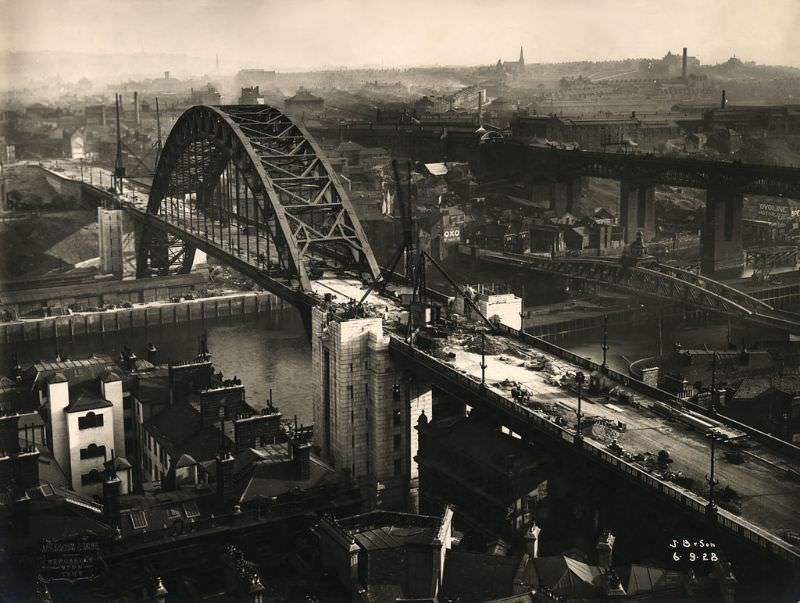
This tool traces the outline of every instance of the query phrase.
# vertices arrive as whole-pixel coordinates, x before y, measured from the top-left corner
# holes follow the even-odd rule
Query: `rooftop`
[[[432,545],[439,535],[442,519],[438,517],[383,511],[374,511],[363,514],[349,517],[337,521],[338,527],[348,532],[363,549],[370,550],[376,550],[393,548],[411,545],[425,546]]]
[[[72,399],[69,405],[65,408],[65,412],[70,413],[82,412],[86,411],[112,407],[112,403],[104,399],[85,391],[80,391],[76,397]]]

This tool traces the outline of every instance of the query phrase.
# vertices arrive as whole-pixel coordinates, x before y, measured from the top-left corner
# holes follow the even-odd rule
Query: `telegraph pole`
[[[162,141],[161,134],[160,117],[158,100],[157,96],[155,100],[156,109],[157,131],[156,156],[155,158],[154,173],[156,169],[161,155],[162,149]]]
[[[583,372],[580,371],[576,373],[575,379],[577,386],[577,415],[575,439],[576,444],[580,443],[582,438],[581,429],[581,423],[582,415],[581,411],[582,391],[582,386],[585,381],[585,376]]]
[[[116,130],[117,143],[114,176],[114,188],[119,195],[123,195],[123,183],[125,175],[125,168],[123,164],[122,148],[120,124],[120,104],[121,100],[120,95],[115,95]]]
[[[715,351],[712,356],[712,366],[711,397],[710,408],[712,415],[716,414],[716,403],[717,390],[716,383],[717,361],[717,352]],[[712,467],[713,465],[713,458],[712,460]]]
[[[607,339],[608,335],[608,316],[606,313],[603,320],[603,337],[602,350],[603,354],[602,367],[602,372],[607,373],[608,369],[607,362],[607,352],[609,348]]]
[[[485,332],[483,329],[481,332],[481,365],[480,363],[481,371],[481,386],[485,388],[485,370],[487,366],[485,359]]]

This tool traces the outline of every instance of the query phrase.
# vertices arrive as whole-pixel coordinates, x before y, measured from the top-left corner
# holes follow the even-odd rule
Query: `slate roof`
[[[77,396],[73,398],[68,406],[64,410],[68,413],[82,412],[112,407],[112,403],[104,399],[85,391],[80,391]]]
[[[87,359],[37,362],[24,372],[24,381],[31,384],[33,389],[38,389],[44,386],[48,379],[53,377],[67,381],[73,386],[95,380],[105,375],[109,367],[113,370],[115,366],[111,357],[107,355],[99,355]]]
[[[663,591],[682,590],[687,579],[686,575],[679,572],[633,564],[619,569],[617,573],[628,596],[635,596]]]
[[[521,557],[510,557],[450,549],[446,553],[443,585],[442,591],[445,596],[466,603],[476,603],[513,595],[514,581],[522,561]]]
[[[214,458],[219,450],[220,446],[220,431],[214,424],[202,426],[200,413],[190,404],[182,400],[169,406],[146,422],[144,427],[172,457],[187,454],[201,462]],[[227,443],[232,446],[230,439]]]
[[[533,560],[537,585],[545,586],[563,596],[578,598],[591,598],[598,597],[603,594],[601,569],[565,556],[551,556],[539,558]]]
[[[260,497],[269,498],[279,496],[293,490],[308,490],[328,485],[333,486],[343,481],[343,477],[331,467],[312,455],[309,461],[309,480],[300,480],[296,478],[295,468],[289,454],[289,444],[283,443],[265,446],[257,449],[252,449],[238,456],[234,468],[234,475],[237,480],[242,479],[245,484],[239,501],[243,504],[255,500]]]

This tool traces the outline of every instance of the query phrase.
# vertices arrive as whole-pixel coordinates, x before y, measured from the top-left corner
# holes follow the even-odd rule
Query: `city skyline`
[[[176,54],[208,60],[211,68],[219,55],[221,69],[230,70],[255,66],[291,71],[336,68],[482,65],[515,58],[523,45],[528,63],[547,63],[651,57],[660,57],[668,51],[679,52],[684,45],[705,64],[722,62],[732,56],[763,64],[800,66],[800,43],[792,36],[800,21],[800,7],[787,0],[770,2],[770,10],[753,13],[742,0],[660,3],[643,1],[625,2],[620,0],[548,2],[505,1],[488,6],[471,0],[446,0],[431,7],[417,0],[401,4],[385,1],[335,0],[323,3],[308,0],[290,4],[241,0],[231,3],[205,0],[188,5],[154,0],[126,0],[107,6],[91,0],[25,3],[2,0],[0,11],[10,17],[4,20],[0,52],[50,51],[105,54],[112,53]],[[674,28],[664,27],[664,23],[676,23]]]

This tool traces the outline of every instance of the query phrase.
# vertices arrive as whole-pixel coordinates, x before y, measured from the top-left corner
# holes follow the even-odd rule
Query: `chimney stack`
[[[138,91],[134,91],[134,110],[135,124],[138,128],[141,124],[140,107]]]
[[[615,538],[613,534],[608,530],[604,530],[599,537],[596,548],[598,559],[598,566],[604,569],[608,570],[612,567],[613,559],[613,549]]]
[[[688,71],[688,60],[687,49],[688,48],[684,47],[682,57],[682,77],[685,81],[687,79]]]
[[[164,71],[164,78],[165,80],[169,80],[170,78],[170,72],[168,71]]]
[[[115,458],[112,450],[111,458],[106,465],[106,473],[102,487],[103,506],[104,520],[111,526],[116,527],[120,527],[120,507],[121,481],[116,474],[114,467],[114,462]]]
[[[294,476],[296,480],[308,480],[310,477],[310,456],[311,446],[306,435],[307,429],[302,427],[298,430],[296,426],[289,439],[291,458],[294,470]]]
[[[721,109],[725,109],[726,107],[727,102],[726,95],[726,91],[722,89],[721,100]]]
[[[538,558],[538,547],[539,543],[538,538],[541,531],[541,528],[536,525],[535,521],[534,521],[524,535],[525,551],[531,560]]]
[[[158,350],[156,346],[152,342],[148,342],[147,347],[147,361],[152,364],[155,364]]]
[[[235,494],[233,482],[233,474],[234,458],[229,452],[225,451],[220,453],[216,458],[216,487],[218,504],[227,508],[235,499]]]

